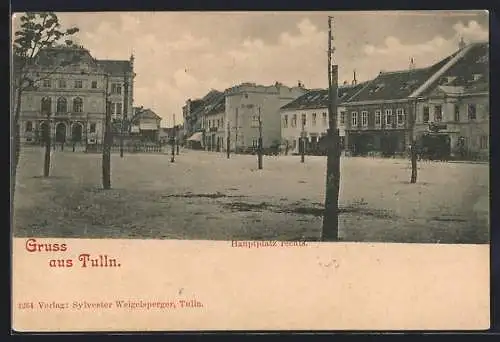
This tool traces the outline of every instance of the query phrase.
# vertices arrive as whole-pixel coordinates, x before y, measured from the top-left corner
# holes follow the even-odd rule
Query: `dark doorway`
[[[55,139],[57,143],[64,143],[66,139],[66,125],[63,123],[58,123],[56,127],[56,135]]]
[[[73,123],[72,132],[72,141],[75,142],[81,142],[82,138],[82,125],[78,123],[74,124]]]

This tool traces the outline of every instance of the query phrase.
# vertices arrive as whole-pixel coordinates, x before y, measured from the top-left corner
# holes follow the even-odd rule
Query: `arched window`
[[[57,101],[57,105],[56,112],[59,113],[66,113],[67,111],[67,102],[66,98],[62,97],[60,97]]]
[[[51,98],[47,97],[43,97],[41,103],[41,110],[42,114],[46,114],[51,112]]]
[[[83,100],[80,98],[78,97],[73,100],[73,112],[83,112]]]

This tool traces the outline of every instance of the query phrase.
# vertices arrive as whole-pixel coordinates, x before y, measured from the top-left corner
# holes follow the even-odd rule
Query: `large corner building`
[[[93,57],[88,50],[80,46],[57,46],[41,50],[27,72],[38,82],[22,92],[20,115],[20,131],[21,141],[27,143],[41,143],[48,134],[56,143],[71,142],[83,144],[99,144],[103,142],[105,119],[107,90],[111,115],[114,120],[133,116],[134,79],[134,56],[127,60],[99,60]],[[128,85],[125,92],[125,82]]]

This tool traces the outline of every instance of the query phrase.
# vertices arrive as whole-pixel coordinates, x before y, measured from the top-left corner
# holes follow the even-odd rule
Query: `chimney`
[[[466,44],[462,36],[460,39],[459,45],[458,43],[459,50],[463,49],[464,47],[465,49]]]
[[[132,71],[134,67],[134,62],[135,58],[134,54],[132,53],[130,57],[129,63],[130,61],[130,67]]]
[[[415,64],[414,59],[412,56],[410,59],[409,70],[414,70],[415,68]]]
[[[352,85],[357,85],[356,72],[356,70],[353,70],[353,76]]]

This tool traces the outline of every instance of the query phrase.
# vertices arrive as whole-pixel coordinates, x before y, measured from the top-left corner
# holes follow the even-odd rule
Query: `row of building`
[[[337,124],[344,149],[356,154],[363,154],[371,152],[391,153],[404,152],[411,142],[412,135],[418,140],[430,132],[430,127],[439,127],[439,134],[449,146],[451,153],[465,151],[470,154],[487,158],[489,153],[489,43],[474,43],[466,45],[462,42],[455,53],[430,66],[418,69],[411,66],[403,71],[382,72],[374,79],[357,84],[356,76],[351,84],[345,83],[338,88]],[[232,150],[251,149],[256,146],[259,135],[259,115],[262,123],[264,149],[273,145],[285,145],[293,152],[298,152],[300,138],[304,137],[309,150],[319,148],[319,142],[328,129],[328,91],[323,89],[308,90],[300,83],[295,87],[288,87],[278,83],[269,87],[246,83],[221,91],[213,90],[201,99],[187,101],[183,111],[185,136],[194,144],[207,149],[225,151],[225,141],[229,135]]]
[[[128,137],[156,141],[159,135],[161,118],[151,110],[143,107],[134,107],[134,55],[127,60],[99,60],[93,57],[88,50],[81,46],[69,45],[59,45],[41,50],[36,57],[22,73],[34,81],[21,92],[20,111],[20,138],[23,143],[40,143],[49,135],[56,143],[71,142],[86,144],[101,144],[104,138],[106,107],[106,99],[110,105],[109,109],[112,118],[114,133],[121,133],[123,121],[125,129],[123,133]],[[17,77],[20,70],[14,56],[13,77]],[[17,104],[15,88],[12,94],[12,104]]]

